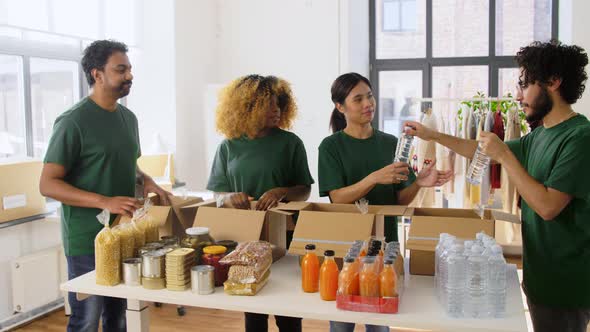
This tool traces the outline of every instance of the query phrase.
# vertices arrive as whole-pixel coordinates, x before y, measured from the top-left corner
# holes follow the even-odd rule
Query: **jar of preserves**
[[[205,227],[192,227],[187,229],[186,230],[186,237],[182,239],[181,247],[191,248],[195,250],[196,256],[196,264],[201,265],[200,261],[201,259],[203,247],[212,246],[215,242],[213,238],[209,234],[209,228]]]
[[[224,257],[225,257],[227,249],[223,246],[216,245],[203,248],[203,253],[201,259],[202,265],[209,265],[214,267],[215,281],[215,287],[223,286],[223,284],[228,278],[228,274],[229,266],[225,264],[221,264],[219,261]]]

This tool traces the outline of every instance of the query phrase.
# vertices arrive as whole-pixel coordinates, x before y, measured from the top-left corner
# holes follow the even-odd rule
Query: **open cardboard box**
[[[162,236],[174,235],[182,238],[185,234],[186,229],[192,226],[192,221],[194,215],[191,216],[190,211],[181,211],[182,207],[204,201],[199,197],[187,197],[186,199],[175,196],[168,197],[171,201],[171,206],[165,206],[161,205],[158,196],[151,196],[150,198],[154,204],[146,213],[160,224],[159,231],[160,238]],[[120,223],[130,222],[131,218],[127,216],[119,216],[115,221],[112,226],[115,226]]]
[[[1,162],[0,166],[0,223],[42,214],[46,213],[46,199],[40,194],[39,187],[39,183],[43,165],[41,161],[29,159],[16,159],[11,161]]]
[[[462,239],[474,239],[476,234],[481,231],[485,232],[488,236],[495,236],[495,223],[497,219],[506,222],[521,223],[517,216],[494,210],[485,210],[482,218],[471,209],[414,208],[408,208],[405,215],[411,217],[411,221],[409,235],[406,244],[406,248],[410,250],[410,274],[419,275],[434,275],[434,252],[441,233],[448,233]]]
[[[297,202],[292,202],[272,209],[293,214],[297,212],[299,213],[292,241],[288,253],[299,255],[305,255],[305,244],[315,244],[317,253],[321,254],[326,250],[335,250],[335,257],[343,258],[352,244],[355,240],[366,239],[372,235],[383,236],[384,232],[384,217],[389,216],[403,216],[406,210],[406,206],[368,206],[368,214],[361,214],[354,204],[340,204]]]

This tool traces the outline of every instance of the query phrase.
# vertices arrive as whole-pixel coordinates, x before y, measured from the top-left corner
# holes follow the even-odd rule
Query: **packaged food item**
[[[134,211],[133,218],[137,223],[140,228],[142,228],[145,234],[145,241],[149,243],[150,242],[155,242],[159,241],[159,222],[152,217],[148,212],[152,205],[151,200],[146,199],[143,207]]]
[[[261,279],[261,280],[256,283],[236,283],[228,280],[224,284],[224,290],[226,294],[230,295],[253,296],[257,294],[266,284],[270,276],[270,268]]]
[[[359,263],[353,256],[347,256],[344,258],[344,262],[342,270],[339,275],[338,286],[338,294],[350,296],[354,295],[356,296],[360,295],[359,276]]]
[[[104,225],[104,228],[99,232],[95,238],[95,258],[96,282],[98,285],[113,286],[121,282],[121,254],[120,239],[118,235],[114,233],[110,227],[110,213],[105,208],[97,217],[100,223]]]
[[[359,275],[360,295],[366,297],[379,297],[379,276],[376,271],[374,264],[375,264],[375,258],[370,256],[363,257],[363,267]]]
[[[308,244],[305,246],[306,252],[301,261],[301,269],[302,291],[309,293],[313,293],[318,292],[319,286],[319,271],[320,267],[318,258],[315,252],[316,246],[313,244]]]
[[[145,238],[145,231],[143,228],[139,227],[135,220],[132,219],[130,223],[133,231],[135,247],[134,253],[136,257],[141,255],[139,251],[146,243]]]
[[[197,265],[191,269],[191,284],[192,292],[201,295],[206,295],[211,294],[215,292],[214,277],[214,268],[209,265]]]
[[[209,234],[209,228],[205,227],[193,227],[186,229],[186,236],[181,242],[181,247],[190,248],[195,249],[196,259],[196,264],[198,265],[201,263],[202,249],[207,246],[213,245],[215,242],[213,238]]]
[[[334,259],[334,254],[335,254],[333,250],[326,250],[324,254],[324,261],[320,269],[320,282],[319,280],[320,295],[321,299],[325,301],[332,301],[336,300],[336,296],[338,287],[338,276],[339,272],[338,267]]]
[[[251,266],[264,265],[270,259],[272,262],[272,251],[270,243],[263,241],[253,241],[249,242],[240,243],[233,252],[224,257],[220,262],[224,264],[235,265],[246,265]]]
[[[167,253],[165,261],[166,288],[169,290],[180,291],[188,289],[190,286],[191,279],[190,270],[194,265],[195,259],[195,251],[191,248],[178,248]]]
[[[379,275],[380,297],[394,297],[398,295],[397,290],[397,276],[393,265],[395,260],[391,259],[385,259],[383,269]]]
[[[202,264],[207,265],[213,266],[215,270],[215,287],[223,286],[223,284],[228,278],[228,273],[229,265],[223,264],[220,263],[220,260],[224,257],[227,250],[224,246],[216,245],[214,246],[208,246],[203,249],[203,254],[201,260]]]
[[[120,239],[121,253],[121,259],[122,261],[128,258],[136,257],[135,254],[135,239],[133,225],[129,223],[124,223],[116,226],[112,229],[114,233],[118,235]]]
[[[234,265],[229,267],[227,280],[236,283],[254,283],[259,282],[270,268],[271,263],[270,261],[265,265],[252,266]]]

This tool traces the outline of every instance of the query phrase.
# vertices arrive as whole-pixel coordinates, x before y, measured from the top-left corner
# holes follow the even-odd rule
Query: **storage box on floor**
[[[192,220],[194,217],[189,210],[181,210],[185,206],[194,204],[204,201],[198,197],[187,197],[186,199],[174,196],[169,197],[171,201],[171,206],[164,206],[160,204],[160,199],[156,196],[152,196],[151,199],[154,204],[148,211],[147,214],[160,224],[159,231],[159,236],[175,235],[181,238],[185,236],[185,230],[192,226]],[[130,222],[131,218],[126,216],[120,216],[115,221],[111,227],[113,227],[120,223]]]
[[[414,275],[426,275],[430,276],[434,275],[434,252],[441,233],[448,233],[463,239],[474,239],[476,234],[481,231],[491,236],[495,236],[495,224],[496,220],[517,223],[521,222],[517,216],[493,210],[485,210],[482,218],[471,209],[414,208],[408,208],[405,215],[411,218],[410,230],[406,246],[410,251],[410,273]]]
[[[39,185],[40,177],[43,165],[41,161],[26,159],[9,160],[0,163],[0,223],[42,214],[46,212],[45,198],[39,193]]]

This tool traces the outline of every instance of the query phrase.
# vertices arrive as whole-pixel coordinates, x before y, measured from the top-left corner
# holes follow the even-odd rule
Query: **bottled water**
[[[490,158],[481,151],[481,146],[479,143],[478,146],[468,169],[466,180],[473,185],[477,185],[481,184],[484,173],[490,163]]]
[[[488,261],[489,268],[488,279],[488,289],[487,291],[489,316],[496,318],[500,318],[505,316],[506,306],[506,262],[502,254],[502,248],[498,245],[494,245],[492,248],[492,254]]]
[[[440,276],[438,282],[438,292],[437,292],[439,300],[444,304],[444,290],[446,286],[447,277],[447,273],[446,262],[451,249],[455,241],[454,237],[452,238],[447,238],[444,243],[444,249],[439,259],[439,274]]]
[[[466,317],[477,318],[485,317],[487,313],[487,303],[486,284],[488,263],[482,255],[483,249],[480,245],[472,245],[471,254],[468,258],[467,263],[467,296],[465,308],[466,308]]]
[[[409,163],[411,150],[414,137],[404,132],[408,129],[412,129],[409,127],[405,127],[403,132],[398,140],[397,146],[395,152],[394,162],[402,162]]]
[[[474,245],[474,241],[472,240],[468,240],[464,242],[464,250],[463,254],[466,259],[467,259],[470,254],[472,246]]]
[[[448,277],[445,289],[445,301],[444,303],[447,314],[452,317],[458,318],[463,316],[463,309],[465,301],[466,271],[466,260],[463,254],[464,250],[464,246],[460,244],[454,244],[452,248],[449,256],[446,262]]]
[[[439,236],[439,241],[435,249],[435,281],[435,289],[438,289],[439,283],[440,272],[439,269],[439,263],[440,257],[444,249],[445,240],[448,238],[454,237],[451,235],[447,233],[441,233]]]

